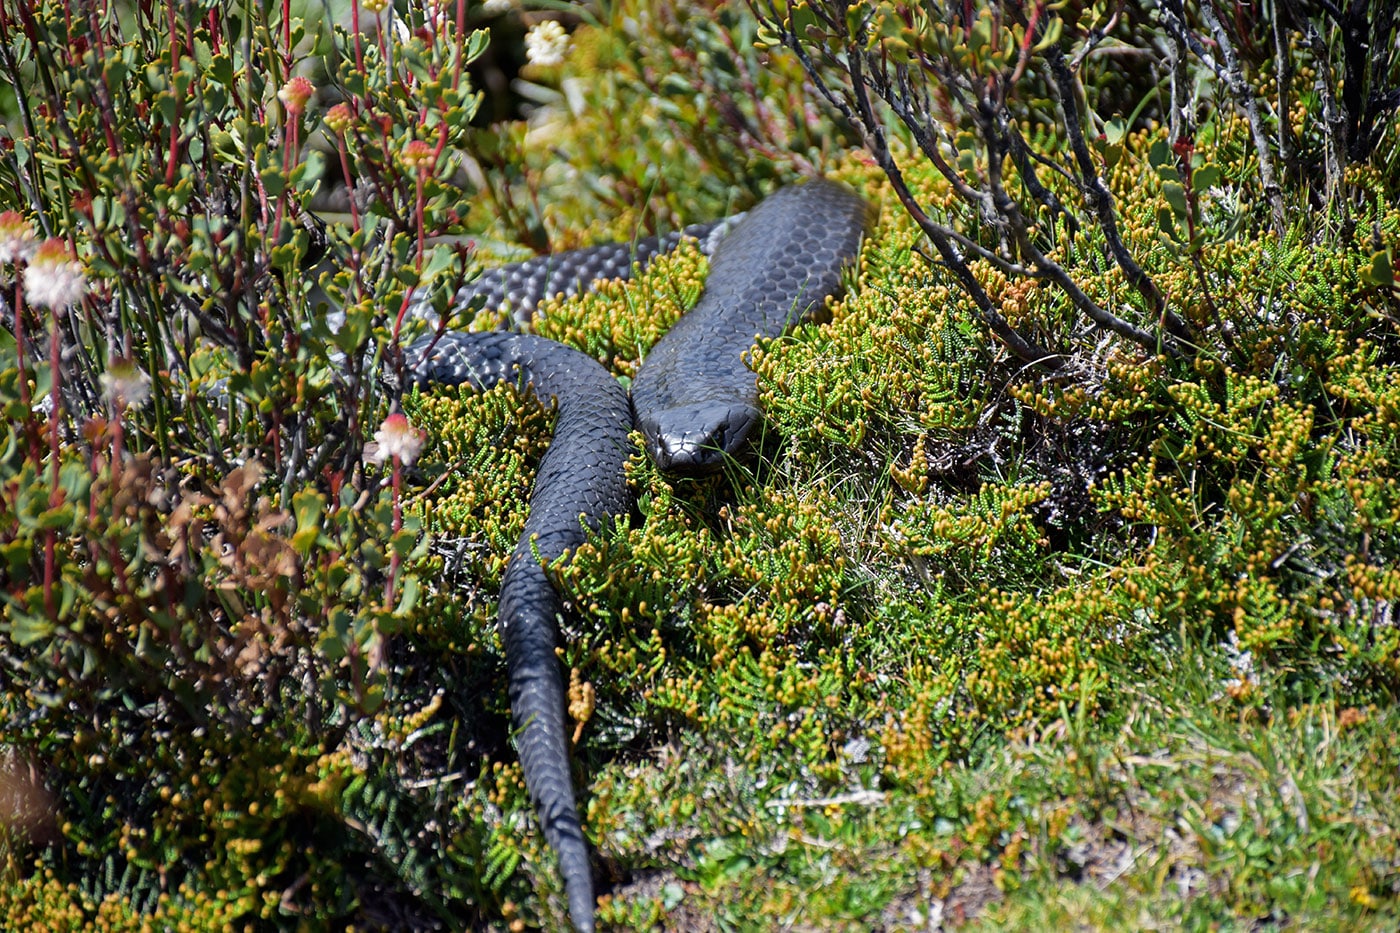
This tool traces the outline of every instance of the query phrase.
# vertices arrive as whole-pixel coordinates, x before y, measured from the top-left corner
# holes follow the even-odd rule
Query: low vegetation
[[[1378,929],[1399,922],[1400,625],[1400,346],[1397,17],[1380,3],[1306,16],[1287,2],[1256,24],[1214,1],[1129,15],[1110,3],[1070,13],[1020,3],[929,5],[933,22],[903,21],[896,5],[721,6],[717,13],[621,0],[569,19],[568,48],[521,73],[542,110],[506,131],[472,123],[499,52],[487,37],[543,21],[497,4],[377,12],[189,5],[2,4],[0,66],[15,88],[0,137],[0,299],[0,600],[0,910],[22,929],[557,928],[564,897],[512,754],[494,598],[550,428],[550,412],[512,389],[405,395],[402,406],[430,441],[414,465],[376,458],[374,436],[389,409],[398,347],[421,325],[400,313],[419,285],[440,310],[479,261],[714,217],[814,168],[861,189],[880,216],[832,318],[754,348],[768,429],[754,457],[709,480],[675,480],[633,457],[634,513],[551,571],[577,614],[564,622],[578,788],[605,885],[599,919],[614,929],[1149,927]],[[705,259],[688,245],[629,283],[547,307],[537,331],[594,354],[622,379],[702,287]],[[1370,30],[1370,70],[1353,72],[1357,22]],[[897,81],[911,61],[930,85]]]

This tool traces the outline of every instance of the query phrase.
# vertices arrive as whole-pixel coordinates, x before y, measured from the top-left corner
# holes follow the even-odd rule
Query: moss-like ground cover
[[[1376,300],[1361,276],[1367,251],[1324,253],[1265,238],[1204,251],[1220,301],[1239,310],[1237,343],[1253,347],[1243,366],[1203,358],[1191,364],[1110,352],[1069,381],[1031,378],[976,332],[967,303],[910,253],[916,235],[896,205],[885,202],[859,271],[831,321],[755,351],[771,429],[764,460],[739,464],[717,481],[670,481],[637,457],[633,477],[640,503],[626,528],[593,542],[557,573],[582,613],[563,658],[587,693],[579,751],[590,825],[604,861],[626,881],[610,897],[603,916],[637,927],[743,928],[770,923],[909,926],[970,916],[1013,928],[1116,922],[1243,926],[1279,921],[1372,928],[1392,909],[1397,867],[1393,818],[1395,629],[1382,617],[1394,574],[1361,546],[1393,535],[1393,430],[1383,420],[1390,326],[1356,310]],[[641,330],[648,296],[692,291],[699,257],[682,253],[619,293],[551,308],[548,329],[606,359],[638,353],[617,328]],[[1146,180],[1148,139],[1138,139],[1116,177],[1125,215],[1153,216],[1159,194]],[[435,435],[506,432],[528,405],[485,413],[475,400],[451,421],[428,421]],[[476,470],[445,503],[494,503],[511,468]],[[459,532],[508,541],[524,518],[516,509],[482,508]],[[477,643],[492,643],[489,596],[468,622]],[[1184,295],[1197,286],[1166,257],[1155,271]],[[1052,295],[1028,291],[1026,316],[1057,314]],[[1400,212],[1377,208],[1374,228],[1400,234]],[[878,199],[884,188],[857,166],[844,173]],[[488,592],[503,545],[481,552]],[[1106,274],[1084,277],[1106,293],[1124,286]]]
[[[1244,119],[1220,111],[1195,141],[1196,169],[1216,182],[1192,204],[1190,244],[1173,235],[1179,189],[1165,175],[1161,126],[1145,125],[1123,136],[1106,171],[1126,242],[1201,340],[1190,356],[1103,337],[1078,318],[1059,290],[974,262],[976,275],[1013,326],[1065,350],[1066,366],[1046,373],[1017,360],[982,326],[972,303],[939,266],[883,175],[863,157],[818,152],[811,121],[798,121],[777,160],[747,150],[775,179],[814,164],[860,188],[880,210],[832,319],[753,350],[768,429],[753,457],[705,480],[675,480],[658,474],[638,448],[629,472],[638,499],[633,513],[552,572],[576,612],[565,621],[562,659],[576,723],[575,777],[599,865],[604,928],[690,930],[1011,928],[1387,929],[1400,924],[1400,310],[1388,258],[1400,247],[1396,180],[1363,164],[1348,174],[1350,220],[1302,210],[1275,233],[1253,200],[1258,195]],[[253,467],[331,383],[333,338],[191,377],[232,374],[247,424],[175,417],[169,437],[206,436],[229,460],[201,459],[197,444],[162,463],[158,443],[132,432],[133,455],[115,473],[99,454],[111,445],[106,424],[91,426],[91,448],[50,453],[41,426],[21,402],[15,342],[0,329],[0,395],[12,426],[1,438],[4,705],[0,710],[1,794],[29,819],[0,832],[0,913],[15,930],[560,928],[565,904],[510,746],[495,594],[547,442],[550,415],[508,387],[481,394],[438,392],[405,400],[430,443],[399,491],[359,463],[330,464],[298,483]],[[654,190],[661,204],[721,210],[771,181],[758,169],[739,182],[693,171],[747,144],[702,125],[708,116],[682,78],[652,72],[677,23],[645,17],[577,33],[577,55],[601,74],[576,119],[524,145],[513,168],[539,184],[530,191],[557,241],[642,230],[641,204]],[[621,378],[701,291],[705,260],[692,247],[661,260],[632,284],[549,305],[536,330],[593,354]],[[791,63],[753,72],[753,26],[729,8],[692,31],[716,101],[747,82],[777,82],[800,103]],[[1091,230],[1055,230],[1049,251],[1096,303],[1133,309],[1136,297]],[[427,280],[465,234],[456,228],[415,268],[412,237],[390,243],[407,278]],[[559,183],[551,173],[622,178],[610,220],[584,215],[597,186]],[[906,178],[923,202],[955,211],[957,199],[931,167]],[[397,302],[410,281],[381,283],[360,309]],[[348,431],[368,436],[383,400],[366,387],[365,413]],[[629,130],[646,137],[612,165],[606,141]],[[480,230],[500,201],[459,205]],[[701,126],[716,152],[698,149],[672,126]],[[355,295],[344,270],[321,276],[328,292]],[[306,242],[282,244],[279,263],[303,260]],[[56,586],[41,574],[47,543],[58,565]],[[706,56],[728,46],[731,69]]]

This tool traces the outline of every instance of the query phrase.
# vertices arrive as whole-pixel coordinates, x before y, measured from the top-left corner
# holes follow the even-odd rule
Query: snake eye
[[[708,402],[676,407],[642,419],[639,426],[644,435],[649,455],[663,472],[696,477],[718,471],[726,460],[741,454],[760,415],[756,408],[743,404]]]

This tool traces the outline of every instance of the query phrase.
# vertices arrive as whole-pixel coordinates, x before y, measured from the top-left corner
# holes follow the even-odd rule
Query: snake
[[[588,843],[583,833],[570,772],[565,679],[556,651],[564,606],[543,567],[572,551],[632,507],[625,474],[633,427],[641,431],[647,453],[664,473],[694,476],[709,474],[745,453],[762,421],[756,375],[744,362],[757,337],[778,337],[823,309],[856,257],[871,217],[867,202],[849,187],[824,178],[779,189],[740,218],[684,229],[708,251],[710,268],[699,300],[645,355],[627,392],[592,356],[530,333],[450,331],[422,336],[405,348],[407,374],[419,387],[469,385],[481,390],[508,381],[556,409],[553,438],[538,467],[525,527],[507,564],[501,586],[497,621],[506,656],[511,717],[524,778],[546,840],[557,858],[572,923],[578,931],[594,930],[595,898]],[[582,292],[602,278],[624,278],[679,242],[680,234],[628,244],[602,244],[491,269],[456,293],[454,306],[504,305],[524,325],[545,296]]]

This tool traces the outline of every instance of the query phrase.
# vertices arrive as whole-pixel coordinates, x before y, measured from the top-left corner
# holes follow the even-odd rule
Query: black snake
[[[775,337],[819,308],[840,289],[842,271],[854,260],[870,216],[866,202],[843,184],[819,180],[780,190],[753,209],[716,242],[701,300],[646,354],[628,395],[596,360],[561,344],[526,334],[453,332],[421,338],[405,351],[411,375],[419,385],[469,383],[482,389],[509,380],[558,405],[553,440],[539,467],[526,526],[504,573],[498,617],[507,659],[510,701],[523,773],[547,840],[557,854],[575,928],[592,931],[595,900],[589,858],[570,780],[564,678],[555,652],[562,604],[541,566],[580,546],[587,535],[631,507],[624,474],[633,424],[643,433],[648,452],[662,470],[693,474],[710,472],[742,452],[759,420],[756,378],[742,359],[758,336]],[[493,270],[456,295],[460,305],[483,293],[492,306],[508,298],[517,315],[526,318],[543,295],[581,290],[596,278],[627,276],[634,260],[642,264],[677,239],[587,248]],[[686,229],[692,235],[709,236],[712,226]]]

